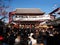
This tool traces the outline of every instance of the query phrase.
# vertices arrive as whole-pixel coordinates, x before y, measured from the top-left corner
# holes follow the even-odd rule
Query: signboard
[[[34,21],[43,20],[50,19],[50,15],[45,15],[39,16],[41,15],[37,16],[29,16],[25,17],[19,16],[13,18],[14,21],[19,21],[17,20],[24,21]]]

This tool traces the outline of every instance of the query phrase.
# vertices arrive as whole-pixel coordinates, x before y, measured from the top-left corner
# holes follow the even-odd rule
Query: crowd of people
[[[20,27],[17,28],[13,26],[8,27],[10,26],[0,26],[0,44],[5,45],[59,45],[60,43],[60,27],[59,29],[60,24],[58,27],[51,26],[48,28],[42,28],[36,29],[38,28],[32,27],[31,29],[28,27],[26,28]]]

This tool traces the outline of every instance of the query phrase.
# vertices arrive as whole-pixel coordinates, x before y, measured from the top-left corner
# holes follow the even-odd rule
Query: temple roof
[[[49,13],[50,14],[52,14],[60,10],[60,7],[56,9]],[[59,13],[60,13],[60,12],[59,11]]]
[[[44,14],[44,12],[43,12],[38,8],[17,8],[15,12],[21,14],[26,13],[30,13],[28,14],[32,13],[36,13],[34,14],[38,13],[37,14],[39,13],[40,14]]]

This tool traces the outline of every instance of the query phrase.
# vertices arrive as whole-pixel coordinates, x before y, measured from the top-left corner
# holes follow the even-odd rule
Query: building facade
[[[28,27],[30,27],[34,25],[34,26],[38,25],[42,22],[49,19],[50,21],[50,15],[44,15],[44,11],[43,13],[40,9],[34,8],[18,8],[14,11],[9,13],[9,23],[12,22],[19,23],[20,25],[24,25],[26,27],[30,26]]]

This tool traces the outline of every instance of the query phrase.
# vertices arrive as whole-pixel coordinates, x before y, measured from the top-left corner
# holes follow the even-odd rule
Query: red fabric
[[[4,37],[0,36],[0,41],[4,39],[2,38]]]

